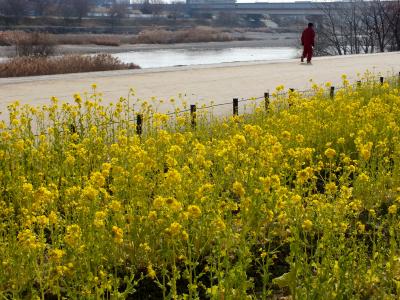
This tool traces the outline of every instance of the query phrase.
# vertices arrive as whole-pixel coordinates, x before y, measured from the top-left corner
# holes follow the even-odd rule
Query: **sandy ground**
[[[0,118],[6,118],[4,113],[8,104],[15,100],[34,105],[48,104],[51,96],[55,96],[64,101],[71,101],[74,93],[82,93],[91,89],[91,84],[96,83],[104,96],[104,102],[117,101],[121,96],[126,97],[130,88],[135,88],[137,98],[148,99],[152,96],[166,100],[181,93],[189,104],[207,104],[211,101],[218,103],[230,102],[235,97],[242,99],[253,97],[261,97],[265,92],[274,90],[277,85],[284,84],[286,88],[293,88],[302,90],[310,88],[310,79],[317,83],[331,82],[336,86],[340,85],[342,74],[347,74],[351,82],[357,80],[357,73],[361,74],[368,70],[379,76],[398,75],[400,70],[400,52],[389,53],[347,56],[343,57],[327,57],[315,58],[312,65],[300,64],[298,60],[232,63],[212,65],[137,70],[116,71],[59,75],[0,79],[0,111],[4,112]],[[233,110],[231,105],[218,107],[218,111],[229,113]],[[164,112],[172,108],[168,105],[160,108]],[[242,101],[238,112],[243,112]]]

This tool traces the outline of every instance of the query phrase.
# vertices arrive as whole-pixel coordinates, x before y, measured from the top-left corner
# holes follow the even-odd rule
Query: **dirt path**
[[[271,62],[260,62],[234,63],[202,66],[180,67],[157,69],[118,71],[76,74],[0,79],[0,111],[5,112],[8,104],[15,100],[35,105],[48,104],[51,96],[55,96],[64,101],[71,101],[74,93],[82,93],[91,89],[91,84],[96,83],[104,95],[104,103],[115,101],[121,96],[126,97],[130,88],[135,88],[137,98],[148,99],[153,96],[167,100],[181,93],[189,104],[193,103],[206,104],[212,101],[216,103],[228,102],[235,98],[261,97],[266,91],[273,91],[277,85],[284,84],[286,88],[305,89],[310,88],[310,79],[317,83],[331,82],[337,86],[341,83],[341,74],[347,74],[351,82],[357,80],[357,73],[363,74],[367,69],[378,76],[398,75],[400,70],[400,52],[380,54],[316,58],[311,65],[300,64],[298,60],[291,60]],[[231,112],[231,106],[219,107],[223,110]],[[166,106],[160,109],[164,111],[172,108]]]

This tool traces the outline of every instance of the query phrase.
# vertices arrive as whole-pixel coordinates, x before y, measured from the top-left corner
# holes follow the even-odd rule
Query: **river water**
[[[145,69],[152,68],[193,65],[214,64],[233,62],[258,61],[266,60],[273,61],[278,60],[295,58],[298,54],[298,49],[290,47],[234,47],[236,48],[214,49],[174,49],[152,50],[141,50],[129,52],[116,53],[112,55],[118,58],[125,63],[134,63]],[[0,63],[8,59],[0,56]]]
[[[180,66],[193,65],[214,64],[230,62],[258,61],[265,60],[278,60],[295,58],[298,54],[298,50],[291,47],[238,47],[240,48],[212,49],[176,49],[141,51],[128,52],[113,54],[117,58],[126,63],[134,63],[145,69],[150,68]]]

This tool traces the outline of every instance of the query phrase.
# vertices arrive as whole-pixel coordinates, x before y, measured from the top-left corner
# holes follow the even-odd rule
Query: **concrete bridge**
[[[304,2],[282,3],[246,3],[224,2],[210,2],[191,0],[187,0],[187,7],[191,12],[200,13],[220,13],[222,12],[240,14],[257,14],[280,15],[297,15],[301,16],[308,15],[320,16],[324,15],[323,11],[320,8],[321,3],[315,2]],[[323,5],[327,5],[326,1]]]

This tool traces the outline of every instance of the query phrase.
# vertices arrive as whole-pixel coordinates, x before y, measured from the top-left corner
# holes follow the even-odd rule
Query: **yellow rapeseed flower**
[[[362,182],[368,182],[369,180],[369,176],[363,172],[361,172],[358,177],[358,179]]]
[[[26,193],[31,193],[33,190],[33,185],[30,183],[24,183],[22,186],[22,190]]]
[[[167,232],[173,236],[178,235],[180,233],[182,226],[182,225],[177,222],[173,222],[169,227],[168,229],[167,227]]]
[[[37,224],[42,227],[45,227],[49,225],[49,218],[47,216],[43,215],[36,217]]]
[[[152,221],[158,220],[157,219],[157,212],[155,211],[150,211],[148,215],[148,219]]]
[[[336,155],[336,151],[334,149],[330,148],[326,149],[324,153],[327,158],[329,159],[333,159]]]
[[[116,200],[112,200],[110,204],[109,203],[109,207],[112,211],[116,212],[118,212],[122,209],[122,205],[120,201]]]
[[[166,183],[170,184],[171,185],[175,185],[181,183],[182,179],[181,174],[175,169],[170,169],[165,175],[165,179]]]
[[[214,229],[216,232],[221,232],[225,231],[226,227],[224,220],[222,218],[218,217],[213,223]]]
[[[149,264],[147,267],[147,271],[148,275],[151,279],[155,279],[156,275],[156,273],[152,266],[152,264]]]
[[[241,146],[242,146],[246,144],[246,139],[243,135],[239,134],[237,134],[231,139],[233,140],[233,144],[238,147]]]
[[[325,185],[325,189],[328,194],[332,194],[336,193],[337,189],[337,187],[335,183],[336,182],[330,182]]]
[[[41,243],[38,242],[35,233],[34,233],[29,229],[25,229],[25,230],[19,233],[17,237],[18,241],[24,246],[29,249],[35,250],[34,249],[40,248],[41,244]]]
[[[51,211],[48,217],[49,218],[49,222],[53,225],[57,224],[58,222],[58,217],[56,212],[52,211]]]
[[[121,244],[123,241],[123,230],[117,226],[113,226],[112,229],[113,234],[114,238],[114,241],[119,244]]]
[[[200,217],[201,215],[201,209],[196,205],[189,205],[188,207],[188,211],[190,215],[190,217],[195,218],[195,219]]]
[[[107,215],[108,214],[104,211],[98,211],[95,213],[95,217],[93,223],[95,226],[96,227],[101,228],[99,227],[104,227],[105,223],[105,219]]]
[[[76,224],[72,224],[72,225],[67,226],[66,230],[66,234],[64,238],[64,239],[66,243],[67,244],[72,247],[76,247],[80,243],[81,235],[82,235],[80,226]]]
[[[99,193],[100,192],[91,186],[88,186],[84,188],[82,192],[82,196],[86,199],[91,201],[95,200]]]
[[[243,197],[245,193],[245,190],[243,186],[240,182],[236,181],[233,184],[232,189],[235,195],[240,196],[238,197]]]
[[[159,210],[160,210],[164,207],[165,203],[165,199],[163,197],[159,196],[157,196],[153,201],[153,205],[154,209]]]
[[[182,207],[182,204],[174,198],[172,197],[168,197],[165,202],[169,209],[170,209],[175,212],[180,211]]]
[[[313,225],[312,221],[308,219],[307,219],[303,222],[302,227],[305,231],[310,231],[312,229]]]
[[[91,181],[94,186],[99,187],[103,187],[105,184],[105,179],[103,175],[99,172],[96,171],[91,174]]]
[[[66,252],[64,250],[60,249],[53,249],[49,251],[50,257],[53,260],[57,262],[59,262],[62,258],[63,257],[65,256]]]
[[[388,209],[389,214],[396,214],[397,210],[397,206],[398,205],[395,204],[391,205]]]

